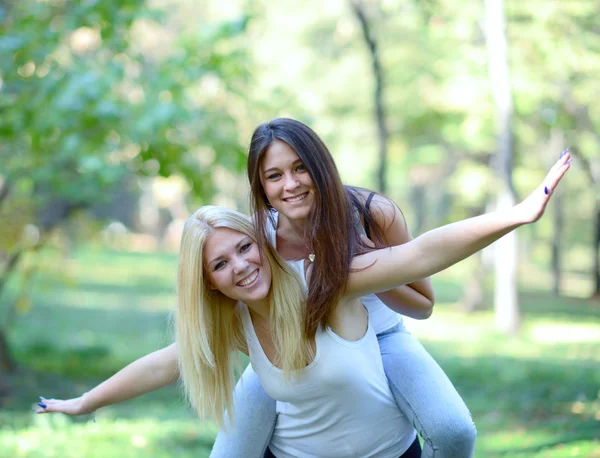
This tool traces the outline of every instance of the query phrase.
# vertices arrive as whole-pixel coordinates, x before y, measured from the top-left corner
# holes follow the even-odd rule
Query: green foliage
[[[173,30],[164,11],[137,0],[80,2],[20,0],[0,4],[0,195],[0,218],[10,223],[0,237],[0,292],[18,263],[11,263],[11,256],[46,244],[52,231],[79,210],[104,202],[132,176],[179,175],[186,179],[195,198],[206,201],[219,189],[213,181],[213,170],[218,166],[237,172],[245,166],[245,153],[238,140],[235,115],[229,108],[228,99],[242,92],[250,77],[246,69],[247,56],[242,44],[249,18],[245,16],[229,22],[179,31]],[[28,240],[23,233],[27,226],[34,235]]]
[[[200,103],[191,97],[204,77],[213,76],[228,89],[237,88],[245,81],[244,51],[234,42],[245,29],[248,18],[198,33],[181,35],[164,55],[156,56],[138,44],[155,33],[166,33],[158,22],[163,15],[137,1],[82,2],[72,5],[61,2],[16,1],[5,8],[0,41],[0,73],[2,77],[0,134],[2,139],[2,174],[14,187],[24,180],[28,189],[41,191],[75,202],[89,203],[102,198],[102,192],[119,183],[125,174],[133,172],[184,175],[198,195],[208,199],[212,188],[199,180],[211,164],[204,167],[189,151],[200,145],[206,145],[215,151],[215,160],[238,170],[243,166],[243,152],[237,140],[234,121],[224,106],[214,103]],[[144,162],[157,164],[156,168],[144,168]],[[140,30],[142,23],[152,30]]]

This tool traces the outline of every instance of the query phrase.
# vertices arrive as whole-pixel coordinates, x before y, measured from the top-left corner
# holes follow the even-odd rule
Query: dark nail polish
[[[547,196],[549,192],[549,191],[547,187],[544,187],[544,192]]]
[[[568,151],[569,153],[570,147],[570,146],[568,147],[560,154],[560,158],[562,158]]]
[[[47,405],[41,402],[38,402],[37,405],[43,408],[46,408],[47,406]]]

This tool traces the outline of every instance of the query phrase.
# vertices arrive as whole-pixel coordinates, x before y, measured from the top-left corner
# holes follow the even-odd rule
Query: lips
[[[307,197],[308,193],[309,192],[307,192],[294,196],[281,199],[289,203],[294,203],[302,201]]]
[[[237,285],[241,287],[246,287],[252,284],[258,277],[259,269],[256,269],[250,274],[238,282]]]

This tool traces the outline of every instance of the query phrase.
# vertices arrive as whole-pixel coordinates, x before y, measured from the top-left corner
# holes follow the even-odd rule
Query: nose
[[[239,274],[244,272],[247,268],[249,264],[247,260],[244,256],[237,256],[232,260],[233,266],[233,270],[235,274]]]
[[[299,186],[299,182],[295,175],[290,173],[285,175],[284,180],[284,187],[286,191],[297,189]]]

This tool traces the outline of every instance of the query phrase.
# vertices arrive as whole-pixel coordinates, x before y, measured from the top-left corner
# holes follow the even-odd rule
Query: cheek
[[[214,291],[215,290],[222,290],[223,288],[223,281],[222,276],[218,274],[220,273],[213,273],[215,272],[208,274],[208,280],[210,289]]]
[[[308,187],[314,188],[314,182],[310,175],[307,172],[304,176],[303,181],[304,185]]]
[[[265,270],[265,278],[269,286],[270,287],[272,279],[271,272],[271,270],[269,266],[267,266],[267,267]]]
[[[265,182],[267,183],[263,183],[263,190],[267,198],[267,199],[271,200],[271,198],[275,196],[276,192],[276,186],[274,186],[274,183]]]

